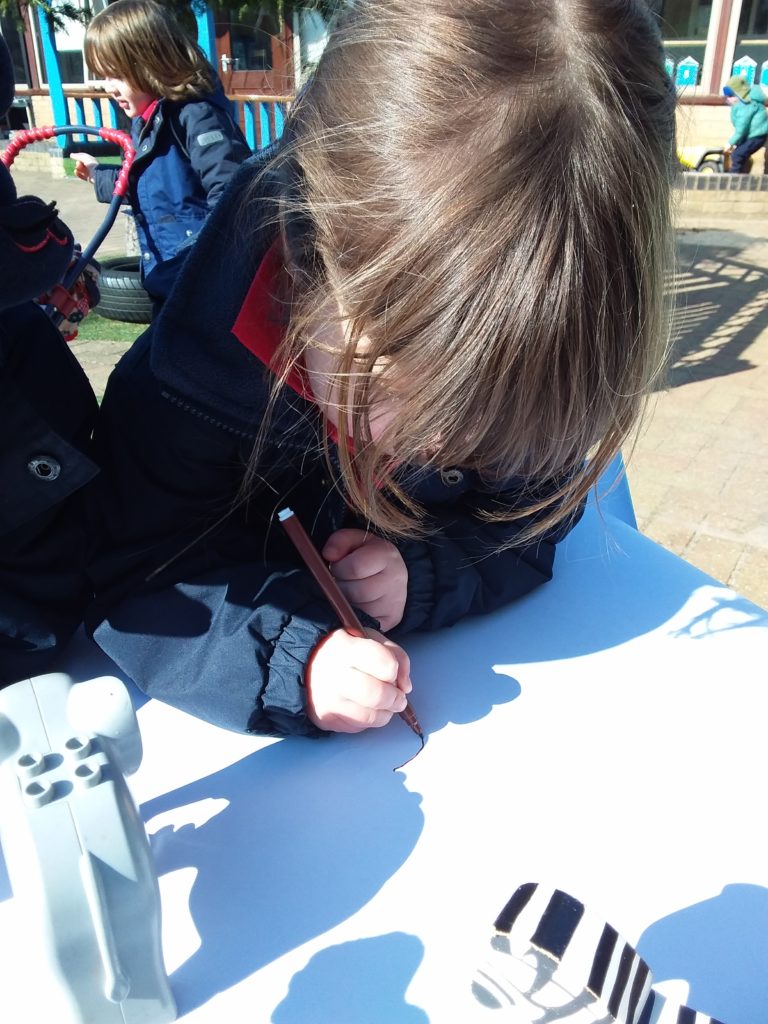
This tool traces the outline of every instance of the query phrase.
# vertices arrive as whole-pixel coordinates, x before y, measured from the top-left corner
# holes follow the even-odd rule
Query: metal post
[[[38,7],[37,12],[42,44],[43,56],[46,72],[54,122],[56,127],[68,124],[69,119],[66,99],[64,95],[56,45],[53,29],[43,8]],[[65,147],[65,137],[59,136],[55,141],[61,149]]]
[[[197,24],[198,43],[212,65],[217,68],[214,15],[211,9],[208,5],[201,9],[194,5],[193,10]]]

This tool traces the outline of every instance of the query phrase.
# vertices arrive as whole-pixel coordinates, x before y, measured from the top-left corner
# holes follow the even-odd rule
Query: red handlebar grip
[[[107,141],[118,143],[123,148],[123,159],[120,171],[113,191],[113,195],[124,197],[128,186],[128,177],[135,155],[135,150],[130,136],[125,132],[116,129],[102,128],[98,134]]]
[[[57,133],[57,129],[54,127],[43,126],[24,130],[17,132],[14,137],[8,145],[0,158],[6,167],[10,167],[19,151],[31,142],[53,138]]]
[[[123,131],[117,129],[82,126],[43,126],[20,131],[16,133],[0,157],[1,161],[6,167],[10,167],[19,151],[32,142],[50,139],[59,134],[91,131],[90,134],[97,134],[106,141],[119,144],[123,151],[122,163],[112,195],[124,197],[128,186],[128,175],[135,156],[135,152],[130,135]]]

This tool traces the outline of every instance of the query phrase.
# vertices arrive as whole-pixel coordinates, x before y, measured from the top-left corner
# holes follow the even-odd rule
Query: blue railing
[[[287,113],[292,97],[286,96],[242,95],[232,95],[228,97],[233,105],[233,114],[240,125],[251,149],[255,151],[270,144],[282,135]],[[111,96],[99,90],[77,90],[69,88],[64,91],[64,103],[66,111],[65,124],[92,125],[97,128],[105,126],[115,128],[119,127],[118,106]],[[77,141],[85,141],[86,135],[72,136]]]
[[[66,111],[66,124],[92,125],[97,128],[106,126],[112,128],[119,128],[118,111],[118,105],[111,97],[100,91],[91,90],[87,91],[69,89],[64,91],[64,103]],[[80,142],[86,140],[87,136],[83,135],[74,135],[73,140]]]
[[[249,146],[254,151],[266,147],[282,135],[286,116],[292,97],[284,96],[242,95],[231,95],[227,97],[232,101],[235,109],[235,116],[242,128]]]

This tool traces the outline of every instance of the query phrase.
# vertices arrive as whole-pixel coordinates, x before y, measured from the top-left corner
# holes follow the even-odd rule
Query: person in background
[[[98,471],[90,446],[98,406],[87,377],[58,330],[36,300],[63,279],[73,255],[73,237],[54,206],[34,196],[18,196],[9,170],[0,162],[0,380],[0,686],[45,672],[80,623],[91,594],[86,574],[87,535],[84,495]],[[14,91],[13,65],[5,42],[0,35],[0,111],[5,112],[12,102]]]
[[[768,134],[768,114],[765,94],[759,85],[750,86],[746,78],[742,76],[732,76],[724,87],[723,92],[730,107],[730,115],[733,131],[724,152],[730,155],[729,173],[739,174],[748,172],[750,157],[765,145]]]
[[[94,493],[93,513],[107,528],[89,564],[96,597],[86,625],[101,648],[147,693],[232,730],[311,735],[383,726],[404,707],[411,684],[405,637],[492,613],[551,579],[557,546],[579,519],[587,494],[623,444],[663,368],[667,345],[665,282],[672,254],[671,191],[676,178],[675,99],[655,21],[644,0],[474,0],[359,0],[343,7],[314,75],[292,109],[282,146],[240,169],[209,219],[167,303],[111,374],[95,438],[104,469]],[[360,638],[345,631],[274,518],[287,505],[299,517],[369,632]]]
[[[152,0],[117,0],[94,17],[87,29],[84,52],[91,72],[108,80],[108,89],[129,118],[136,157],[129,175],[128,201],[133,209],[141,253],[141,273],[144,286],[158,305],[167,297],[187,253],[235,169],[252,154],[234,119],[217,77],[200,49],[170,12]],[[72,153],[78,176],[94,184],[98,201],[110,202],[119,168],[102,165],[88,153]]]

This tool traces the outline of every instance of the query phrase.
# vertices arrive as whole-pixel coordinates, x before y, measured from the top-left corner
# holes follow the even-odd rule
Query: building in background
[[[703,149],[722,146],[730,133],[728,111],[723,102],[722,86],[732,73],[744,73],[750,81],[766,85],[768,91],[768,0],[648,0],[662,26],[667,66],[680,95],[679,138],[681,153],[693,161]],[[197,15],[198,37],[218,70],[228,95],[238,98],[261,96],[284,99],[295,94],[306,68],[317,62],[326,38],[326,22],[318,15],[309,11],[295,15],[291,23],[280,25],[271,15],[241,6],[226,7],[222,5]],[[63,114],[51,100],[58,88],[71,94],[99,87],[99,81],[90,78],[82,56],[83,26],[72,21],[65,29],[50,32],[43,17],[26,8],[21,29],[7,18],[2,18],[2,31],[14,57],[18,84],[16,105],[10,115],[11,127],[21,127],[23,123],[52,123]],[[75,0],[95,13],[104,6],[107,0]],[[48,70],[53,54],[58,54],[58,70]]]
[[[679,149],[693,163],[702,150],[723,145],[730,134],[728,110],[723,104],[722,86],[732,74],[744,74],[750,82],[764,85],[768,95],[768,0],[650,0],[650,5],[660,19],[664,39],[667,67],[677,87],[680,99],[679,120]]]
[[[316,62],[327,37],[327,26],[322,16],[313,11],[299,12],[281,25],[274,16],[251,7],[218,5],[199,12],[196,16],[199,42],[217,69],[227,94],[234,98],[263,97],[285,100],[294,95],[307,68]],[[103,82],[91,76],[83,56],[84,24],[71,20],[62,28],[51,28],[41,10],[23,6],[21,26],[9,17],[2,17],[0,28],[13,56],[16,79],[16,102],[3,128],[12,130],[43,124],[61,124],[74,116],[70,100],[78,99],[78,110],[86,110],[92,93],[103,88]],[[72,0],[75,4],[95,14],[106,6],[106,0]]]

